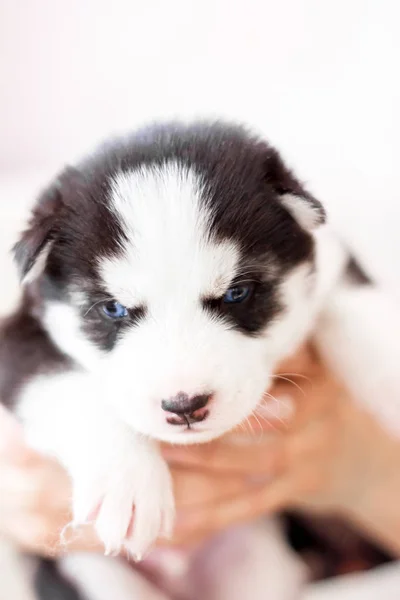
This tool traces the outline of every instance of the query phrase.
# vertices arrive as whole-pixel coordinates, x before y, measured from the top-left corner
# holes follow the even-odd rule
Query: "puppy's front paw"
[[[144,554],[159,537],[167,538],[172,536],[175,517],[175,509],[172,482],[168,467],[162,458],[158,457],[158,464],[148,465],[148,469],[143,464],[143,471],[139,490],[135,497],[132,527],[129,528],[127,536],[123,546],[134,559],[141,560]]]
[[[174,503],[170,473],[166,464],[155,447],[148,447],[145,451],[136,449],[113,459],[101,468],[75,480],[74,501],[74,522],[78,524],[93,522],[99,537],[105,546],[106,553],[117,553],[124,547],[135,559],[140,560],[145,553],[158,537],[171,535],[174,521]]]

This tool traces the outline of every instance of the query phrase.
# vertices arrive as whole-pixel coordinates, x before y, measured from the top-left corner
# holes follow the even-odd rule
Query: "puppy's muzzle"
[[[211,400],[212,394],[205,394],[193,396],[192,397],[180,391],[177,395],[166,400],[162,400],[161,405],[163,410],[170,414],[167,418],[167,422],[172,425],[189,425],[200,422],[205,420],[209,413],[208,409],[206,407]]]

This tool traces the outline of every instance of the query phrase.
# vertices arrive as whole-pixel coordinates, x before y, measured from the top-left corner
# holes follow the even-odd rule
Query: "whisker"
[[[258,441],[259,444],[262,440],[263,434],[263,432],[262,424],[259,419],[256,411],[253,411],[253,416],[255,419],[260,429],[260,433]]]
[[[250,417],[246,417],[245,423],[248,427],[250,431],[250,435],[253,436],[254,436],[255,433],[253,427],[249,418]]]
[[[253,415],[257,420],[260,419],[266,423],[271,428],[272,428],[277,431],[277,429],[273,422],[268,418],[267,417],[266,415],[259,412],[258,411],[257,407],[256,408],[253,412]],[[258,407],[260,410],[261,408],[262,407]]]
[[[246,433],[247,433],[246,426],[246,422],[242,422],[239,424],[239,428],[240,428]]]
[[[105,302],[110,299],[109,298],[108,296],[97,301],[89,307],[89,309],[84,313],[83,317],[86,317],[89,312],[96,306],[100,303]]]
[[[273,419],[279,421],[282,425],[286,425],[286,422],[280,417],[272,413],[265,404],[264,404],[257,406],[258,410],[260,410],[265,411],[270,413]],[[281,401],[271,394],[265,391],[264,396],[265,398],[265,396],[272,399],[277,405]],[[268,422],[274,427],[273,422],[272,424],[269,420]],[[264,413],[263,417],[266,418]]]
[[[312,383],[312,380],[308,377],[302,374],[296,373],[281,373],[278,375],[285,376],[291,376],[296,378],[300,378],[305,380],[309,382],[310,383]]]
[[[257,412],[256,415],[253,413],[255,417],[257,415],[258,418],[265,422],[268,426],[268,428],[274,430],[275,432],[279,432],[279,430],[275,424],[264,414]]]
[[[305,397],[306,397],[306,393],[305,392],[296,382],[289,378],[281,375],[274,375],[275,378],[288,382],[295,386],[303,395]]]
[[[241,422],[240,422],[238,426],[238,428],[242,429],[246,434],[247,432],[246,428],[247,422],[246,424],[245,420]]]

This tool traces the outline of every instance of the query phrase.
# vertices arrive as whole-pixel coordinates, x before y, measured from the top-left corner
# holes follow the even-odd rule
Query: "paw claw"
[[[106,555],[118,554],[123,546],[136,561],[140,561],[159,536],[168,537],[172,535],[174,520],[174,502],[171,479],[167,466],[158,454],[153,453],[148,465],[143,465],[143,461],[139,462],[136,455],[136,460],[126,464],[126,456],[118,461],[116,469],[108,467],[108,476],[103,472],[93,477],[84,480],[84,485],[76,485],[74,497],[74,524],[87,523],[92,516],[97,534],[104,545]],[[156,472],[159,477],[153,477]]]

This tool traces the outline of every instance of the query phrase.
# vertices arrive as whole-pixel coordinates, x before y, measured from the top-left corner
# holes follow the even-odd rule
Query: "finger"
[[[310,344],[302,347],[297,355],[281,366],[274,378],[274,384],[271,389],[265,392],[263,400],[249,419],[250,425],[265,430],[273,428],[284,432],[294,424],[294,413],[298,413],[300,418],[308,418],[308,411],[313,411],[318,403],[319,408],[325,403],[326,391],[329,387],[332,380],[323,364],[319,360]]]
[[[277,433],[270,433],[264,436],[235,432],[230,435],[210,443],[195,447],[165,447],[163,451],[164,456],[171,464],[180,465],[187,468],[195,468],[201,471],[214,472],[224,472],[228,474],[245,476],[264,475],[267,479],[276,472],[276,464],[279,457],[279,451],[277,447]]]
[[[298,382],[293,380],[291,388],[288,384],[279,383],[270,394],[275,396],[275,400],[283,417],[280,423],[271,419],[271,422],[285,435],[291,435],[293,431],[299,430],[307,426],[309,422],[333,411],[337,410],[338,403],[343,394],[342,387],[324,368],[319,373],[315,373],[312,380],[305,384],[300,381]],[[266,412],[270,410],[269,405],[265,408],[262,404],[255,414],[259,414],[261,410]]]
[[[196,469],[178,468],[171,468],[174,484],[174,490],[176,502],[178,509],[196,508],[207,505],[211,503],[219,502],[227,498],[242,494],[250,485],[240,476],[228,476],[223,474],[211,472],[211,473]]]
[[[8,465],[2,467],[0,477],[0,509],[3,511],[11,511],[16,512],[30,509],[37,504],[37,499],[39,491],[36,473],[27,472],[23,469]]]
[[[303,401],[296,404],[296,410],[292,420],[288,429],[288,436],[293,431],[297,431],[308,426],[312,421],[324,418],[328,418],[329,415],[334,415],[342,401],[343,393],[343,388],[334,378],[325,372],[314,378],[312,387]]]
[[[104,554],[105,549],[103,544],[99,539],[93,526],[89,525],[85,525],[77,528],[67,528],[64,534],[63,542],[58,543],[56,546],[56,551],[60,554],[67,552],[94,552]]]
[[[15,521],[10,521],[8,528],[2,529],[2,535],[7,537],[19,546],[22,550],[35,553],[42,556],[51,557],[59,556],[68,552],[77,551],[104,552],[104,546],[99,540],[92,526],[82,526],[78,528],[73,528],[68,526],[68,518],[61,515],[56,518],[40,517],[27,515]]]
[[[178,514],[174,540],[175,544],[185,543],[211,535],[234,524],[238,525],[250,521],[259,516],[273,513],[287,506],[292,496],[293,481],[286,477],[276,481],[271,485],[264,486],[237,497],[232,497],[214,505],[205,507],[203,509],[183,512]]]
[[[298,355],[306,361],[307,368],[303,363],[302,369],[296,370],[299,364],[292,363],[293,371],[284,373],[284,367],[291,365],[290,361],[280,369],[275,377],[275,383],[270,392],[271,395],[278,397],[288,393],[294,399],[296,406],[296,412],[301,417],[303,414],[307,419],[307,415],[305,411],[309,410],[313,411],[316,406],[321,406],[329,404],[334,397],[339,386],[338,383],[317,355],[310,343],[307,348]]]
[[[42,462],[29,466],[2,465],[0,469],[0,508],[3,512],[7,510],[16,513],[20,511],[34,511],[41,513],[51,512],[69,507],[71,494],[71,483],[67,474],[58,463],[51,459],[42,458]]]
[[[315,470],[315,465],[323,461],[326,465],[330,464],[331,455],[337,451],[337,446],[340,442],[340,431],[337,430],[337,424],[332,422],[329,415],[323,415],[310,421],[305,427],[300,429],[287,438],[285,442],[282,446],[282,470],[286,472],[300,472],[306,467],[313,467]]]

